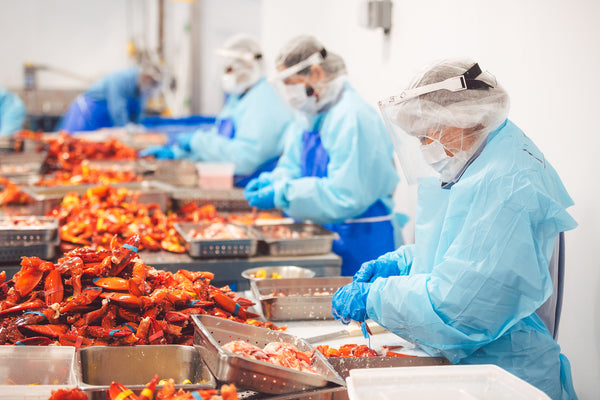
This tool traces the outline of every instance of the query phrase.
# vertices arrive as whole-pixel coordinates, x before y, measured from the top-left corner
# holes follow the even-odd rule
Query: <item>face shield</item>
[[[505,120],[507,113],[493,111],[494,102],[485,97],[459,94],[466,91],[486,92],[494,90],[496,83],[494,77],[487,73],[483,76],[480,67],[476,63],[467,68],[466,72],[440,81],[418,86],[420,81],[401,93],[378,102],[383,119],[391,136],[400,165],[408,183],[413,185],[421,177],[438,175],[443,183],[455,182],[462,174],[464,168],[486,139],[489,133],[501,124],[494,118],[489,118],[490,111]]]
[[[262,56],[261,54],[255,54],[250,52],[227,49],[218,49],[215,53],[224,58],[223,74],[221,78],[221,85],[223,90],[227,93],[238,95],[243,93],[255,84],[261,78],[262,74],[260,63]]]

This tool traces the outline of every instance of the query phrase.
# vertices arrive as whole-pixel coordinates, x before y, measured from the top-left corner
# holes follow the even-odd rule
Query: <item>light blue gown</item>
[[[391,221],[393,205],[392,194],[399,180],[392,161],[393,147],[388,133],[379,116],[347,82],[340,99],[330,109],[311,118],[309,130],[298,129],[274,172],[260,176],[272,182],[275,190],[274,205],[296,220],[311,220],[337,232],[341,238],[334,243],[333,250],[342,257],[342,275],[353,275],[362,263],[394,249],[394,233]]]
[[[15,94],[1,87],[0,88],[0,136],[7,136],[11,134],[16,133],[22,129],[26,118],[26,110],[23,101]]]
[[[139,67],[132,67],[111,73],[93,84],[85,93],[77,97],[70,106],[59,124],[59,128],[70,132],[83,131],[91,131],[107,127],[119,127],[131,122],[137,123],[146,101],[138,86]]]
[[[177,147],[174,148],[175,158],[185,158],[195,161],[220,162],[231,162],[235,163],[236,185],[241,186],[264,171],[269,171],[273,169],[284,150],[287,130],[292,118],[291,112],[283,105],[271,85],[263,78],[243,95],[229,95],[223,108],[218,116],[214,128],[207,130],[198,130],[191,139],[189,152]]]
[[[495,364],[543,390],[554,400],[576,398],[572,384],[569,362],[535,312],[553,291],[548,267],[556,237],[561,232],[573,229],[577,224],[565,209],[573,203],[556,172],[533,143],[509,120],[502,127],[491,134],[483,151],[466,170],[460,180],[449,189],[442,189],[437,179],[425,179],[419,186],[414,245],[399,248],[400,271],[406,275],[375,279],[367,298],[367,312],[369,317],[405,339],[421,344],[425,350],[433,354],[440,352],[454,364]]]

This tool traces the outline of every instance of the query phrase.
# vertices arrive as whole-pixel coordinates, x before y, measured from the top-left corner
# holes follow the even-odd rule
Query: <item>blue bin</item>
[[[145,117],[139,122],[149,130],[156,130],[167,134],[167,145],[170,145],[174,143],[178,134],[186,132],[192,132],[201,129],[208,129],[215,124],[216,118],[211,116],[197,115],[182,118]]]

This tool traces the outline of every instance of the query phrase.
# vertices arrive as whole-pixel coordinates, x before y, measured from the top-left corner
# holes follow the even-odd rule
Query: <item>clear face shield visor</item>
[[[452,115],[439,115],[438,121],[432,121],[422,116],[432,113],[426,111],[427,104],[419,99],[421,95],[443,90],[455,92],[471,89],[486,89],[491,87],[488,83],[473,79],[482,73],[478,65],[474,64],[468,71],[461,75],[439,82],[405,90],[397,95],[391,96],[378,102],[378,106],[385,124],[391,136],[398,162],[409,185],[417,183],[418,179],[430,176],[440,176],[440,171],[431,167],[437,163],[439,165],[450,157],[458,156],[458,150],[448,147],[449,135],[441,132],[452,132],[453,128],[449,126],[443,126],[440,121],[452,121]],[[461,139],[461,130],[454,128],[456,139]]]
[[[262,74],[260,66],[260,61],[262,57],[261,53],[256,54],[251,52],[226,49],[218,49],[214,52],[223,58],[222,69],[223,67],[222,85],[223,89],[229,93],[239,94],[246,90],[259,80]]]
[[[326,52],[324,49],[314,53],[305,59],[296,64],[279,71],[269,79],[269,83],[275,87],[279,95],[289,103],[290,91],[286,82],[288,79],[309,67],[321,64],[326,56]],[[309,96],[313,93],[305,93]]]

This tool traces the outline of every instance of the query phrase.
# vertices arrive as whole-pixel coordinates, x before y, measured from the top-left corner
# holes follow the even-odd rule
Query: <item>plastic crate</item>
[[[544,392],[495,365],[462,365],[458,366],[431,366],[388,368],[354,369],[350,371],[350,376],[346,378],[349,400],[381,399],[428,400],[551,400]]]

